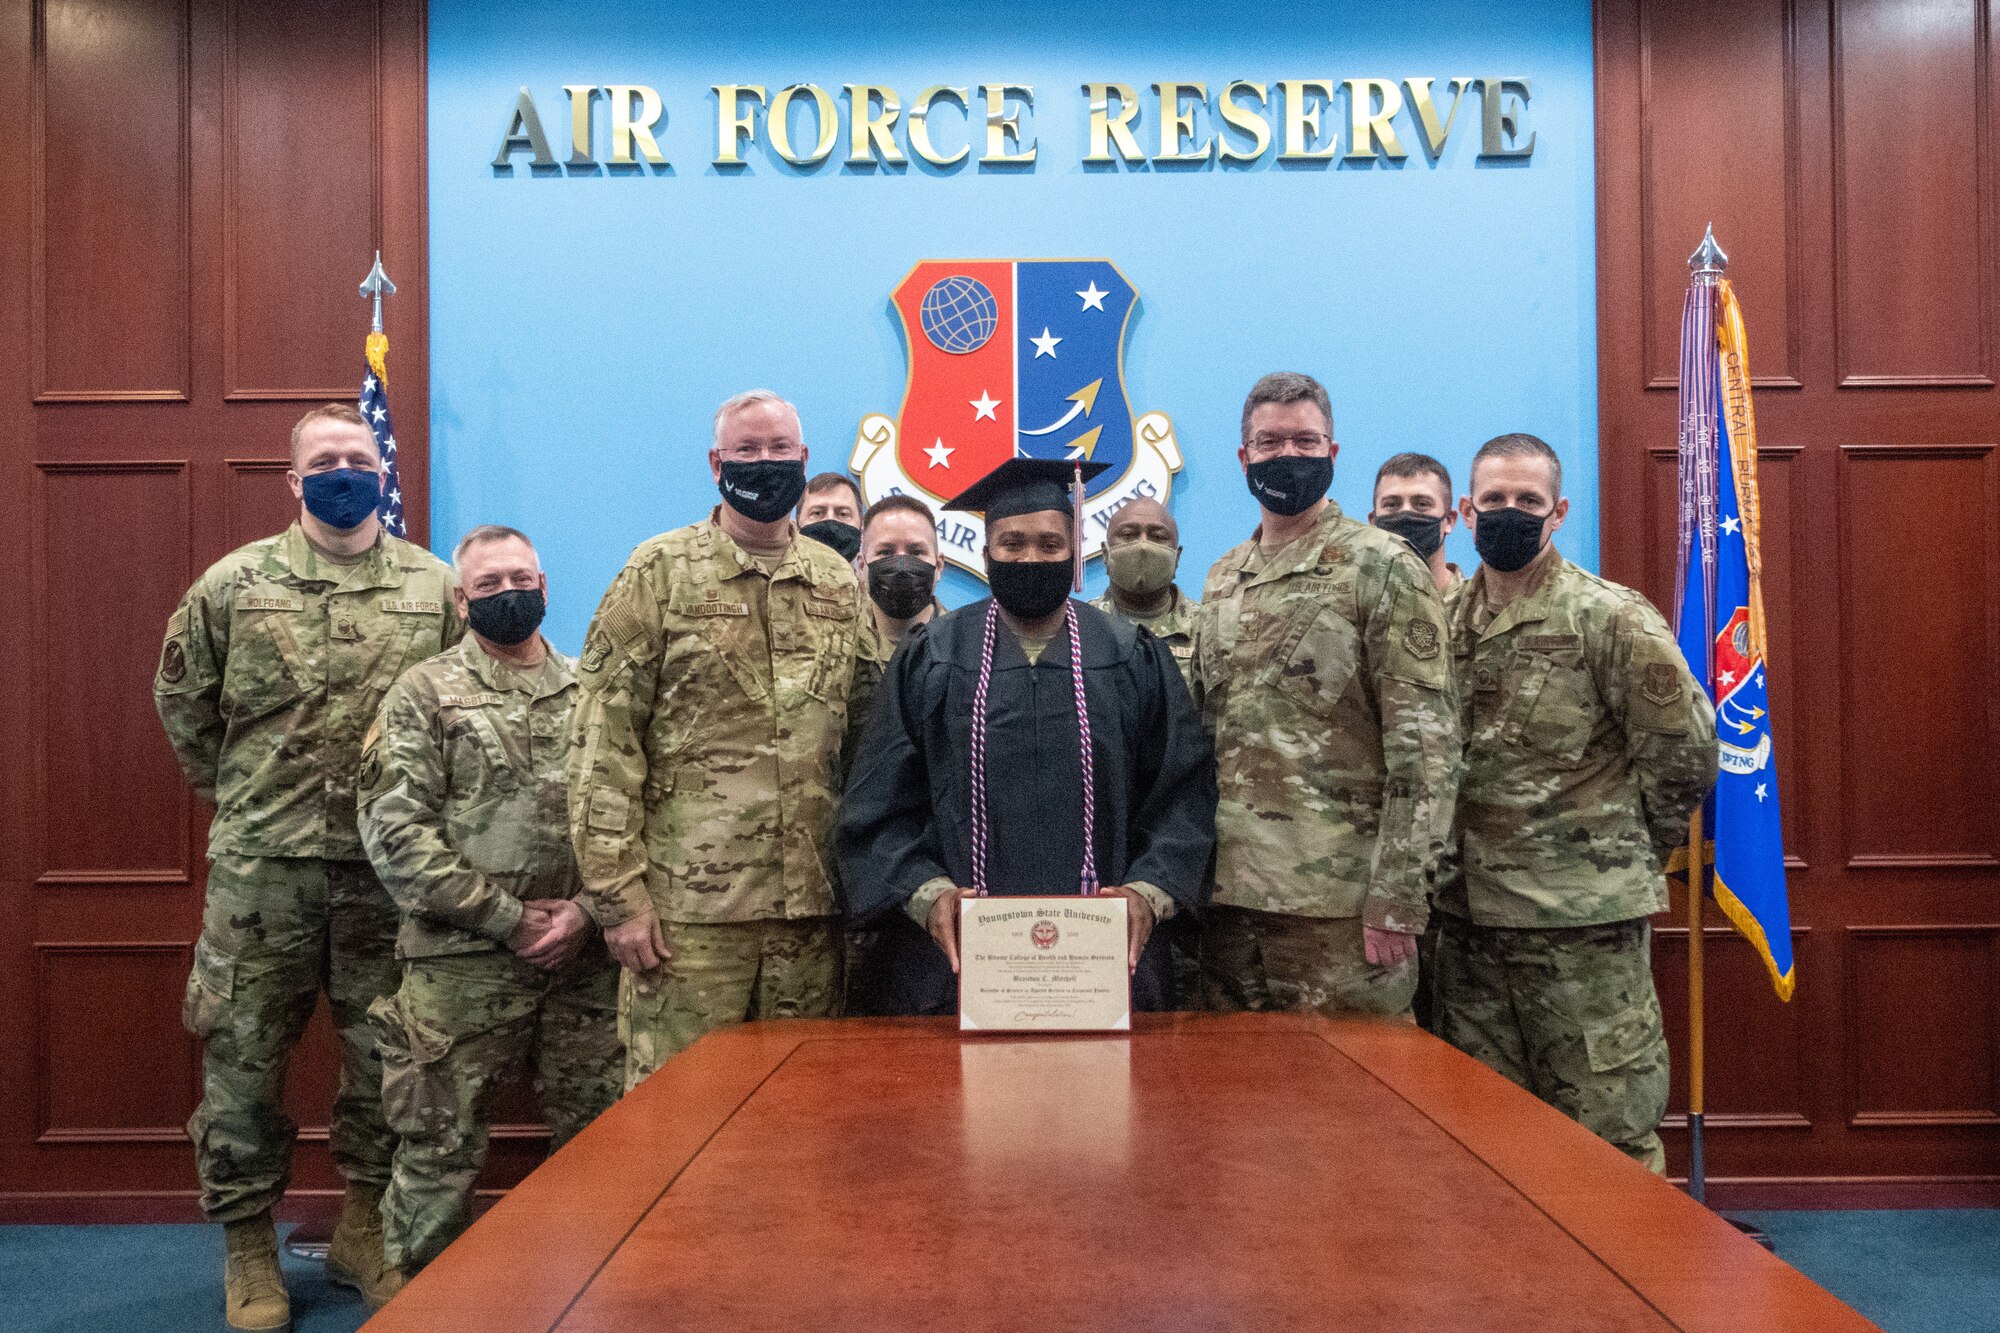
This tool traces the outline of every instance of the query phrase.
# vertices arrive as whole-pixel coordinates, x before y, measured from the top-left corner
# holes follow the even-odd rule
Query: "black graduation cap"
[[[981,513],[987,522],[1036,512],[1069,510],[1072,514],[1073,548],[1073,591],[1082,590],[1083,550],[1083,484],[1110,468],[1110,464],[1075,460],[1042,459],[1016,455],[973,483],[946,505],[947,509]]]
[[[1109,469],[1110,464],[1075,460],[1045,459],[1017,456],[1007,460],[965,489],[946,505],[946,509],[981,513],[989,521],[1031,513],[1072,508],[1072,486],[1088,481]]]

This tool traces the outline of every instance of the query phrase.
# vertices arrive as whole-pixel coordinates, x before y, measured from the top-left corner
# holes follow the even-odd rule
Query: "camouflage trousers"
[[[397,994],[378,1000],[370,1012],[382,1058],[382,1100],[388,1123],[400,1138],[382,1210],[386,1256],[394,1266],[415,1268],[431,1261],[469,1225],[474,1187],[485,1160],[496,1101],[507,1085],[530,1073],[555,1147],[559,1149],[615,1100],[622,1090],[623,1052],[617,1037],[617,970],[599,940],[558,973],[545,973],[503,950],[411,959]]]
[[[670,959],[647,974],[622,973],[619,995],[619,1034],[626,1044],[625,1089],[631,1090],[670,1058],[716,1028],[757,1019],[830,1017],[836,1012],[839,997],[843,929],[838,917],[793,920],[766,920],[735,923],[661,923]]]
[[[1354,1013],[1400,1016],[1409,1012],[1417,980],[1414,961],[1387,969],[1366,961],[1361,918],[1317,918],[1214,905],[1207,912],[1200,957],[1203,1001],[1208,1009],[1221,1012],[1310,1009],[1329,1014]]]
[[[1669,1056],[1650,966],[1650,923],[1644,919],[1581,928],[1513,929],[1480,926],[1446,913],[1442,917],[1437,952],[1438,1035],[1545,1101],[1656,1172],[1664,1173],[1666,1159],[1656,1130],[1666,1110]]]
[[[213,1221],[228,1222],[258,1216],[279,1201],[288,1185],[297,1126],[283,1107],[289,1060],[323,990],[327,995],[342,1057],[330,1124],[330,1149],[345,1180],[380,1188],[388,1183],[394,1141],[380,1110],[381,1072],[367,1018],[369,1004],[398,986],[401,969],[393,951],[399,913],[366,861],[211,856],[203,925],[184,999],[183,1022],[189,1032],[204,1040],[202,1099],[187,1127],[195,1145],[203,1211]]]

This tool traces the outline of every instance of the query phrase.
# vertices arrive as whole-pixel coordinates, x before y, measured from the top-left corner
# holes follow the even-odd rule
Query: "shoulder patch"
[[[1681,690],[1680,674],[1672,664],[1667,662],[1651,662],[1646,665],[1642,680],[1642,692],[1649,701],[1663,707],[1671,704],[1679,698]]]
[[[1441,634],[1435,622],[1422,618],[1413,618],[1405,623],[1402,638],[1405,649],[1414,657],[1427,660],[1436,656],[1440,650]]]
[[[583,652],[578,664],[578,669],[583,672],[594,673],[601,668],[612,650],[612,644],[609,636],[601,626],[589,633]]]
[[[160,679],[170,685],[179,684],[185,679],[187,672],[187,664],[185,651],[179,639],[175,638],[166,642],[159,670]]]

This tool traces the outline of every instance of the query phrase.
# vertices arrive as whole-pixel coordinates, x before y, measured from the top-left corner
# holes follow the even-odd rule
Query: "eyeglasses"
[[[1323,433],[1312,432],[1289,435],[1257,435],[1250,440],[1246,450],[1252,458],[1261,459],[1288,453],[1311,457],[1325,453],[1331,438]]]
[[[798,457],[802,445],[797,441],[778,439],[766,442],[746,441],[718,447],[718,452],[730,461],[749,462],[767,459],[788,460]]]

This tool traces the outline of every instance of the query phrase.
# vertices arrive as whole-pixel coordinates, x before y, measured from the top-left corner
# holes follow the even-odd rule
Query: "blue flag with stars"
[[[382,496],[378,513],[383,526],[390,534],[400,538],[407,534],[397,458],[397,449],[387,396],[386,358],[388,343],[385,334],[374,332],[369,335],[365,349],[366,366],[357,407],[370,427],[383,460]]]
[[[1767,638],[1762,594],[1755,434],[1744,331],[1737,299],[1727,281],[1697,281],[1691,284],[1683,320],[1680,456],[1680,578],[1677,600],[1677,636],[1682,652],[1715,703],[1719,751],[1719,781],[1705,809],[1705,850],[1712,869],[1712,895],[1734,926],[1758,949],[1781,999],[1791,999],[1795,979],[1766,658]],[[1676,854],[1675,866],[1685,868],[1684,854]]]

